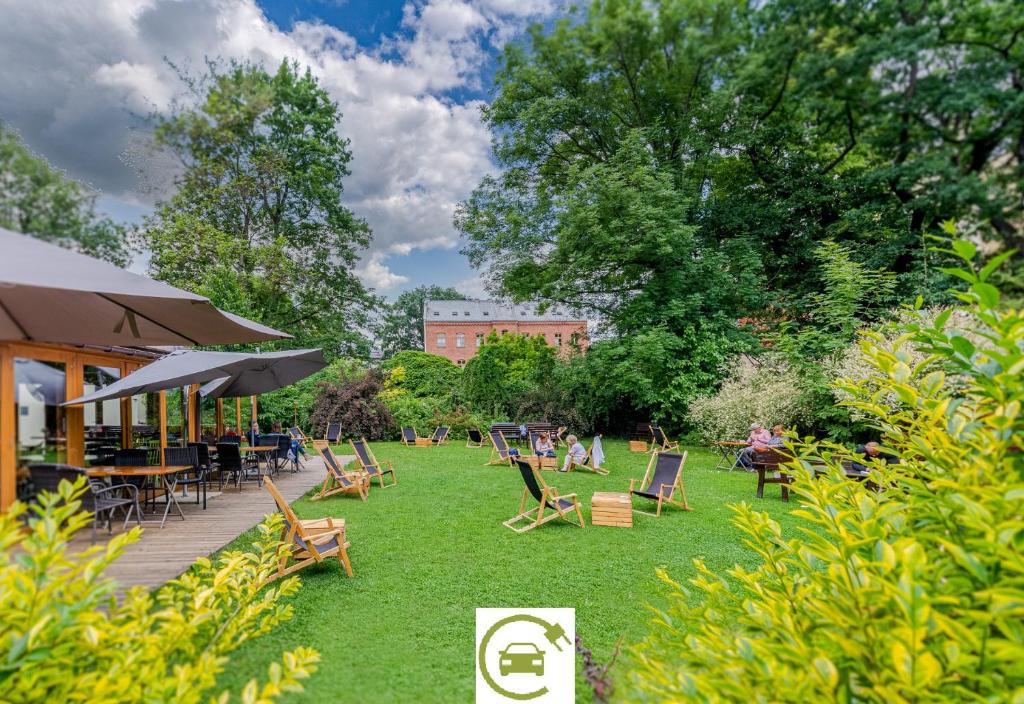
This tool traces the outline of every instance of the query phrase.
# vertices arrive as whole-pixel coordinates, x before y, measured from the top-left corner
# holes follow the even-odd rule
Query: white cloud
[[[316,22],[299,22],[286,32],[268,20],[254,0],[71,0],[40,2],[0,1],[0,63],[8,68],[0,73],[0,116],[21,131],[31,146],[77,177],[105,191],[107,197],[133,203],[162,196],[168,179],[150,173],[142,184],[122,156],[136,152],[148,129],[139,116],[167,108],[182,87],[168,61],[192,73],[201,73],[206,57],[259,60],[271,67],[286,57],[310,66],[344,113],[340,130],[352,140],[352,175],[346,182],[345,203],[373,227],[376,239],[363,264],[365,282],[383,291],[408,280],[387,270],[385,256],[430,248],[455,248],[459,242],[450,220],[455,206],[492,167],[489,135],[479,120],[480,102],[455,102],[445,92],[479,87],[480,69],[495,46],[500,46],[529,22],[553,13],[557,0],[427,0],[405,4],[401,31],[370,48],[360,47],[343,29]],[[155,160],[144,165],[157,172],[168,167]]]

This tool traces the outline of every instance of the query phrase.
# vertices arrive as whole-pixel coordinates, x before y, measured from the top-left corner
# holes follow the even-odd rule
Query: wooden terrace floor
[[[163,529],[156,523],[143,525],[143,533],[140,541],[127,546],[123,555],[104,573],[116,579],[123,588],[139,585],[153,588],[181,575],[198,557],[210,555],[277,509],[269,492],[251,482],[244,482],[241,491],[227,485],[222,492],[217,492],[215,483],[207,499],[207,510],[195,502],[194,487],[190,487],[190,496],[180,502],[185,517],[184,521],[172,510]],[[309,455],[298,473],[283,469],[274,481],[287,501],[292,502],[323,482],[325,470],[322,460],[317,456]],[[71,547],[84,549],[90,545],[91,531],[87,528],[79,533]],[[97,545],[108,536],[104,528],[97,531]],[[339,455],[342,464],[354,460],[354,456]],[[115,522],[115,534],[121,523]]]

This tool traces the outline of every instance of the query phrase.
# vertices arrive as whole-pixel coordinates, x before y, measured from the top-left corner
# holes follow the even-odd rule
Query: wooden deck
[[[215,490],[208,495],[207,510],[196,504],[194,492],[181,503],[185,521],[172,511],[163,530],[157,524],[145,525],[141,540],[128,546],[122,556],[104,573],[116,579],[124,588],[139,585],[153,588],[180,575],[199,557],[209,555],[230,542],[240,534],[259,523],[265,516],[277,510],[269,491],[259,488],[254,482],[244,482],[241,492],[227,485],[222,493]],[[294,473],[284,469],[274,481],[287,501],[292,502],[323,481],[325,474],[323,462],[317,455],[307,458],[301,471]],[[86,528],[77,537],[71,546],[84,548],[90,546],[90,531]],[[97,545],[107,536],[106,531],[97,531]],[[349,456],[338,456],[343,463],[355,460]]]

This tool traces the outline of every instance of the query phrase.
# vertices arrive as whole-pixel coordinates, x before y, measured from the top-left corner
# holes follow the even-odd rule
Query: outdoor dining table
[[[715,468],[716,470],[728,466],[730,471],[736,468],[738,464],[740,452],[749,445],[744,441],[737,441],[727,440],[725,441],[716,441],[713,444],[720,453],[720,458]]]
[[[271,458],[270,453],[277,451],[278,445],[258,445],[256,446],[240,446],[240,453],[255,453],[257,456],[257,480],[259,485],[262,486],[262,481],[261,474],[259,470],[259,463],[261,460],[267,463],[268,474],[271,473],[270,464]]]
[[[166,496],[165,507],[160,523],[160,528],[164,527],[172,505],[174,506],[181,518],[185,520],[182,510],[175,497],[175,491],[178,481],[179,473],[191,470],[192,466],[184,465],[152,466],[115,466],[106,465],[90,467],[86,470],[89,477],[158,477],[165,491]]]

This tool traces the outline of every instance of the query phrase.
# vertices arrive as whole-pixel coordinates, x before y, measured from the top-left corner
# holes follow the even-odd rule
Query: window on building
[[[464,359],[461,359],[457,360],[457,365],[459,366],[463,366],[465,365],[465,361]]]
[[[563,346],[562,345],[562,337],[561,333],[557,333],[555,334],[554,335],[554,346],[559,347]]]
[[[433,316],[439,316],[439,311],[433,311]]]
[[[508,330],[506,329],[502,329],[501,334],[504,335],[508,333]]]
[[[579,334],[577,333],[572,333],[570,337],[570,344],[573,346],[577,346],[579,342]]]
[[[465,335],[462,333],[458,333],[456,336],[456,348],[465,348]]]
[[[470,312],[468,311],[464,311],[464,316],[468,317],[470,316]]]
[[[453,317],[457,317],[458,313],[457,311],[453,311],[452,314]]]
[[[478,348],[482,347],[483,343],[484,337],[483,333],[477,333],[476,336],[476,347]]]
[[[87,465],[113,464],[113,455],[122,445],[121,399],[111,399],[83,405],[84,441],[84,458]],[[86,394],[94,392],[117,381],[121,376],[119,368],[87,365],[83,369],[84,381],[83,390]]]
[[[442,348],[446,347],[446,333],[438,333],[436,339],[437,347]]]
[[[483,314],[484,316],[488,316],[489,314],[489,312],[488,311],[484,311]]]

